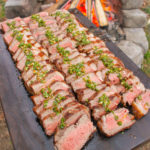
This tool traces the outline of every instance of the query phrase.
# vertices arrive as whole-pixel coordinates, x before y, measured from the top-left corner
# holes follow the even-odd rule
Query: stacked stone
[[[25,17],[26,17],[34,13],[37,13],[40,9],[39,4],[37,0],[7,0],[6,5],[5,3],[5,7],[6,17],[9,18],[14,18],[18,16]]]
[[[130,57],[140,68],[142,63],[144,54],[148,49],[148,43],[143,27],[146,25],[147,21],[147,15],[140,9],[143,3],[143,0],[121,0],[122,4],[123,20],[123,29],[126,36],[126,40],[124,40],[120,41],[117,45],[125,52],[128,57]]]

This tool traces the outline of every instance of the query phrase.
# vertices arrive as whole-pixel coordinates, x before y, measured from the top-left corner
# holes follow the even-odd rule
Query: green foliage
[[[144,60],[142,65],[142,69],[150,78],[150,51],[147,51],[144,56]]]
[[[4,5],[5,7],[5,1],[4,0],[0,0],[0,21],[2,21],[5,17],[5,10]]]
[[[150,6],[145,7],[147,8],[142,8],[143,11],[150,15]]]

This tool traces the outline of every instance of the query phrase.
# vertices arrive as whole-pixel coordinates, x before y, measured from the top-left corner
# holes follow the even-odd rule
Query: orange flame
[[[87,16],[86,7],[86,0],[79,0],[79,2],[76,8],[85,16]],[[114,12],[114,11],[111,4],[110,4],[109,0],[100,0],[102,5],[105,12]],[[94,0],[92,3],[92,7],[91,14],[92,12],[92,17],[91,19],[94,24],[98,27],[99,25],[99,23],[97,19],[96,12],[94,4]],[[69,9],[71,2],[70,4],[70,0],[64,5],[66,6],[63,6],[63,10],[64,9],[68,10]],[[112,15],[111,17],[111,13],[110,14],[109,16],[108,14],[107,18],[109,22],[110,21],[113,20],[113,16]]]
[[[109,11],[113,11],[113,9],[110,4],[109,0],[100,0],[103,7],[104,11],[111,12]]]
[[[86,0],[80,0],[77,6],[77,9],[83,13],[83,15],[87,16],[86,11]]]
[[[92,4],[92,22],[98,27],[99,27],[99,23],[97,19],[96,15],[95,11],[96,12],[94,4],[94,1]]]

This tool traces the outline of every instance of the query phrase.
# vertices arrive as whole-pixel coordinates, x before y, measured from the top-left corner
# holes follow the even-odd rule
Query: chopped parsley
[[[94,54],[98,55],[101,54],[102,54],[103,50],[97,48],[99,47],[95,46],[94,49]]]
[[[115,121],[116,119],[116,121],[120,118],[113,112],[115,111],[110,111],[113,113]]]
[[[58,115],[62,112],[63,108],[62,107],[58,108],[58,106],[61,102],[62,101],[66,99],[66,97],[65,96],[61,96],[59,93],[55,98],[54,102],[53,103],[53,110],[56,114],[57,115]]]
[[[48,104],[48,100],[46,100],[48,99],[44,100],[44,104],[43,107],[46,108]]]
[[[142,100],[142,96],[140,94],[137,98],[138,100]]]
[[[62,116],[61,121],[59,127],[60,129],[64,129],[66,125],[65,120],[64,116],[63,118]]]
[[[37,21],[38,22],[38,26],[41,27],[45,27],[46,25],[45,21],[38,15],[32,15],[31,19]]]
[[[125,77],[124,79],[120,73],[119,72],[118,77],[120,80],[121,85],[123,85],[127,90],[131,89],[132,86],[127,83]]]
[[[69,51],[64,49],[64,48],[59,46],[58,44],[57,47],[56,45],[57,50],[62,57],[63,55],[63,62],[65,63],[70,62],[70,59],[68,57],[70,53]]]
[[[83,76],[85,72],[84,71],[84,63],[82,62],[83,63],[78,63],[75,65],[70,65],[68,71],[70,74],[74,74],[75,73],[77,77],[79,76]]]
[[[14,21],[10,22],[12,23],[7,23],[7,25],[11,28],[9,29],[14,30],[16,28],[15,24],[16,26],[16,22]]]
[[[108,55],[104,54],[103,54],[101,55],[100,55],[99,59],[103,62],[104,66],[108,68],[109,69],[106,73],[106,75],[110,74],[111,73],[115,73],[119,74],[117,75],[120,81],[121,85],[122,85],[128,90],[131,88],[131,87],[132,86],[127,83],[125,78],[123,78],[120,72],[120,70],[121,72],[123,68],[121,67],[115,67],[112,59],[111,58],[110,59]]]
[[[51,88],[47,87],[49,88],[44,89],[44,87],[41,91],[41,92],[44,98],[46,98],[53,97]]]
[[[110,112],[110,109],[107,107],[109,107],[110,101],[109,97],[105,94],[104,94],[100,97],[99,98],[99,104],[101,104],[104,108],[106,112]]]
[[[23,38],[23,34],[19,33],[18,33],[16,37],[16,39],[20,42],[21,42]]]
[[[117,123],[120,127],[122,125],[122,121],[118,121]]]
[[[87,39],[87,35],[86,35],[85,31],[76,31],[72,33],[72,35],[77,42],[77,46],[84,46],[90,43],[92,43]]]
[[[76,24],[74,23],[70,23],[67,28],[67,32],[70,33],[72,33],[76,28]]]
[[[103,55],[100,55],[99,59],[102,61],[105,66],[106,67],[111,68],[114,64],[113,65],[113,60],[109,58],[109,56],[105,54],[101,54]]]
[[[86,87],[92,89],[90,90],[98,91],[97,87],[96,89],[97,84],[95,82],[91,81],[89,76],[86,77],[88,78],[83,78],[83,79],[86,83]]]
[[[57,37],[55,37],[55,36],[52,31],[51,31],[47,29],[45,34],[48,39],[48,40],[51,45],[57,43],[59,41]]]

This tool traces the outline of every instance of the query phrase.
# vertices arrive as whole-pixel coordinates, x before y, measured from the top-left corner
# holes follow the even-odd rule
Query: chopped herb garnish
[[[16,37],[16,39],[20,42],[21,42],[23,38],[23,34],[19,33],[18,33]]]
[[[61,102],[61,101],[65,100],[66,97],[65,96],[61,96],[59,93],[55,98],[54,102],[53,103],[53,110],[56,114],[57,115],[61,113],[63,108],[62,107],[58,108],[58,106]]]
[[[14,21],[10,22],[12,23],[7,23],[7,25],[11,28],[9,29],[14,30],[16,28],[15,24],[16,26],[16,22]]]
[[[104,108],[106,112],[110,112],[110,109],[108,108],[110,103],[110,101],[109,97],[105,94],[104,94],[100,97],[99,98],[99,102]]]
[[[38,63],[40,62],[34,61],[33,68],[33,70],[39,70],[43,67]]]
[[[76,24],[74,23],[70,23],[67,28],[67,32],[70,33],[72,33],[76,28]]]
[[[65,118],[61,118],[61,121],[59,127],[60,129],[64,129],[65,125],[66,127]]]
[[[64,49],[64,48],[59,46],[58,44],[57,47],[56,45],[57,50],[62,57],[63,55],[63,61],[64,63],[69,62],[70,62],[70,59],[68,57],[70,53],[69,51]]]
[[[113,65],[113,60],[108,57],[108,55],[104,54],[102,55],[100,55],[99,59],[102,61],[105,66],[106,67],[111,68],[114,64]]]
[[[88,104],[89,103],[89,99],[88,98],[84,101]]]
[[[98,55],[101,54],[102,54],[103,50],[99,49],[97,49],[99,48],[95,46],[94,49],[94,54]]]
[[[48,104],[48,100],[44,100],[44,104],[43,107],[46,108]]]
[[[47,87],[49,88],[43,89],[42,88],[41,92],[44,98],[48,98],[53,96],[52,93],[52,92],[51,88]]]
[[[37,21],[38,22],[38,26],[41,27],[45,27],[46,25],[44,20],[38,15],[32,15],[31,19]]]
[[[140,94],[137,98],[138,100],[142,100],[142,96]]]
[[[33,15],[32,14],[31,19],[38,21],[40,18],[40,16],[38,15]]]
[[[131,88],[131,87],[132,86],[127,83],[125,77],[124,79],[120,73],[121,69],[122,71],[122,67],[115,67],[112,59],[109,58],[108,55],[104,54],[102,55],[100,55],[99,59],[102,61],[106,68],[107,67],[109,69],[106,73],[106,75],[110,74],[111,73],[115,73],[119,74],[117,75],[120,80],[120,83],[128,90]]]
[[[83,63],[78,63],[75,65],[70,65],[68,71],[70,74],[74,74],[75,73],[77,77],[80,76],[84,75],[85,71],[84,73],[84,63],[82,62]]]
[[[86,31],[76,31],[72,33],[72,35],[77,42],[77,46],[84,46],[90,43],[90,42],[87,38],[87,36],[85,32]]]
[[[13,37],[19,33],[19,31],[17,30],[13,30],[12,37],[13,35]]]
[[[59,41],[57,37],[56,38],[52,31],[48,30],[47,29],[45,34],[48,39],[48,40],[51,45],[57,43]]]
[[[97,87],[96,89],[97,84],[95,82],[91,81],[89,76],[86,77],[88,78],[83,78],[83,79],[86,83],[86,87],[96,91],[98,91]]]
[[[122,125],[122,121],[118,121],[117,123],[120,127]]]

